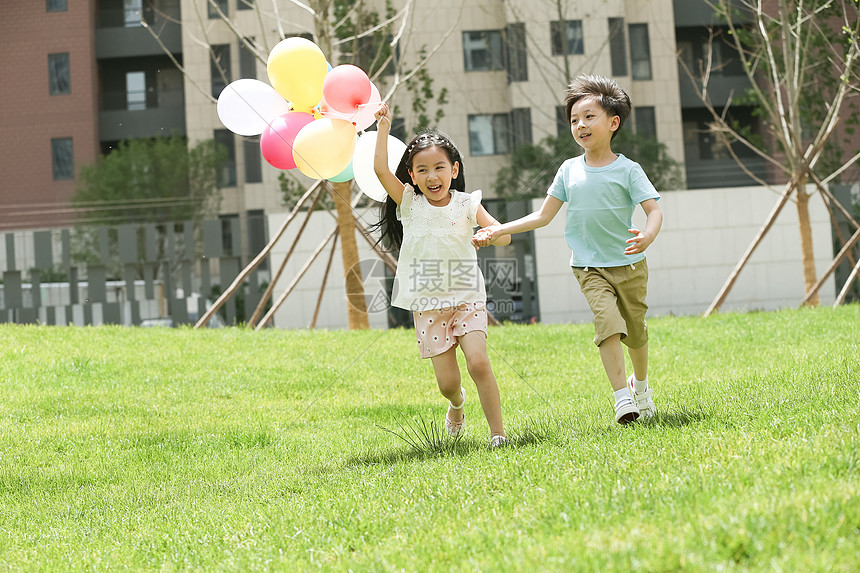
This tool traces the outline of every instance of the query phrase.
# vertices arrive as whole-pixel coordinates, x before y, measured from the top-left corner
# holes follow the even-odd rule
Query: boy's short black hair
[[[618,133],[626,120],[629,116],[632,106],[630,99],[626,92],[618,85],[616,81],[610,78],[599,76],[580,74],[569,85],[565,94],[565,102],[566,118],[569,123],[572,107],[580,100],[586,98],[595,98],[603,109],[608,113],[619,117],[620,121],[619,128],[612,135],[612,139]]]

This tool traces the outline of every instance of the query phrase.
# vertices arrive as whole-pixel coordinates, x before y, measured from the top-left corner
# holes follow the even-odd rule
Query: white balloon
[[[223,124],[231,131],[239,135],[248,136],[260,135],[273,120],[290,111],[290,104],[271,86],[261,81],[253,79],[241,79],[230,83],[223,90],[218,99],[217,106],[217,113]]]
[[[378,131],[369,131],[362,134],[356,143],[356,147],[353,157],[353,164],[354,180],[364,194],[373,199],[380,202],[385,201],[388,195],[375,173],[373,166]],[[395,172],[406,149],[406,144],[393,136],[388,135],[388,165],[391,171]]]

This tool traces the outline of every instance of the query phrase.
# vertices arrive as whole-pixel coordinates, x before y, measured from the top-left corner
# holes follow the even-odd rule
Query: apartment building
[[[70,222],[68,204],[81,166],[91,163],[121,140],[179,133],[194,141],[213,138],[227,147],[231,161],[220,176],[222,218],[239,218],[251,251],[265,241],[264,214],[283,210],[278,181],[280,172],[262,160],[257,140],[233,135],[219,122],[214,101],[228,82],[241,78],[266,80],[265,55],[285,35],[315,36],[314,17],[298,3],[245,0],[49,0],[12,3],[0,25],[4,81],[2,91],[6,105],[0,109],[0,199],[6,207],[0,214],[0,225],[7,230],[50,226]],[[653,136],[666,145],[670,155],[685,166],[689,187],[749,184],[705,133],[702,107],[685,83],[676,55],[680,46],[694,59],[712,15],[702,0],[610,0],[594,3],[548,0],[441,0],[432,3],[397,0],[391,4],[397,17],[392,28],[400,70],[407,72],[424,54],[432,54],[426,66],[434,94],[445,88],[448,98],[439,125],[462,149],[469,186],[491,193],[497,170],[506,164],[515,145],[568,131],[561,109],[563,92],[569,77],[581,72],[614,76],[629,93],[635,106],[627,129]],[[407,126],[416,124],[410,92],[401,85],[391,97]],[[726,93],[741,80],[730,65],[717,82]],[[399,78],[389,73],[375,80],[385,94]],[[385,17],[385,1],[373,0],[365,5]],[[330,54],[331,64],[339,63],[339,54]]]

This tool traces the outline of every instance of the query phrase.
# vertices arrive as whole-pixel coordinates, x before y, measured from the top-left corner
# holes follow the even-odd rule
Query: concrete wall
[[[308,271],[288,296],[274,317],[274,327],[279,328],[307,328],[311,325],[327,263],[330,256],[332,244],[330,240]],[[285,268],[273,295],[273,300],[277,300],[290,284],[319,245],[336,226],[336,219],[326,211],[318,211],[313,214]],[[344,284],[344,271],[339,240],[327,280],[316,328],[348,328],[347,314],[348,310]],[[387,304],[379,304],[385,297],[382,263],[369,247],[368,243],[356,234],[359,257],[363,261],[362,268],[367,304],[375,310],[369,312],[370,328],[387,328]],[[272,252],[270,269],[273,276],[280,267],[302,224],[304,213],[300,213],[290,224]],[[271,214],[268,221],[269,233],[276,234],[286,219],[288,214]],[[372,212],[364,217],[366,224],[374,222],[376,214]]]
[[[659,204],[665,216],[660,236],[647,252],[650,272],[648,303],[650,307],[649,316],[673,315],[698,315],[706,310],[778,200],[778,193],[759,187],[665,192]],[[791,203],[784,207],[776,222],[741,274],[722,308],[726,311],[772,310],[798,306],[804,295],[796,210]],[[569,267],[570,251],[563,238],[564,207],[549,226],[535,231],[537,279],[541,321],[545,323],[591,322],[592,316]],[[281,328],[305,328],[310,325],[330,248],[329,244],[275,317],[275,326]],[[347,305],[343,284],[343,269],[339,249],[335,254],[317,324],[317,328],[346,328]],[[315,213],[285,271],[275,296],[283,291],[313,251],[335,225],[334,217],[325,212]],[[827,269],[833,257],[830,220],[825,207],[816,196],[810,203],[817,271],[819,275]],[[373,301],[384,296],[379,266],[372,269],[366,265],[367,299]],[[301,223],[298,217],[290,226],[273,254],[273,270],[278,268]],[[820,290],[822,304],[832,304],[835,298],[835,286],[831,277]],[[370,314],[371,328],[386,328],[386,313],[377,311]],[[366,261],[376,261],[366,242],[358,239],[360,258]],[[269,227],[273,233],[280,227],[285,215],[270,215]],[[640,226],[644,225],[644,214],[638,208],[633,221]],[[533,200],[533,208],[537,210],[542,200]],[[371,223],[375,215],[371,213],[364,217]]]
[[[707,309],[760,228],[778,199],[778,194],[764,187],[664,192],[660,205],[664,215],[664,226],[658,238],[647,251],[649,270],[649,316],[701,314]],[[785,207],[741,274],[722,307],[724,311],[772,310],[798,306],[804,295],[797,213],[792,202]],[[536,231],[537,269],[542,323],[590,322],[593,317],[569,268],[570,252],[563,239],[564,208],[550,225]],[[810,206],[817,271],[819,275],[829,267],[833,257],[830,219],[825,207],[818,197],[813,197]],[[822,304],[832,304],[836,297],[832,276],[820,290]],[[638,208],[633,223],[644,226],[644,214]]]

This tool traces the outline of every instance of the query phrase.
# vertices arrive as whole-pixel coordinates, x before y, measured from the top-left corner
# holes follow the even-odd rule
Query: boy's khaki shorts
[[[648,272],[646,259],[632,265],[599,268],[591,267],[572,267],[573,272],[594,315],[595,334],[594,343],[598,346],[612,335],[620,333],[622,342],[631,348],[640,348],[649,340],[645,315],[648,309],[646,302]]]

